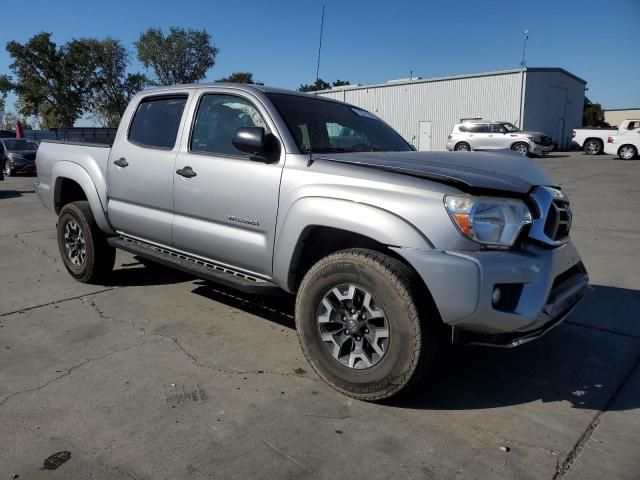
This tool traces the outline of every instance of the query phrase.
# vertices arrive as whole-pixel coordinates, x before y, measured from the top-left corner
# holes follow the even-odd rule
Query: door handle
[[[197,174],[190,166],[186,166],[181,169],[176,170],[176,174],[186,178],[191,178],[196,176]]]
[[[129,165],[125,158],[123,157],[122,157],[112,162],[116,165],[123,168],[128,166]]]

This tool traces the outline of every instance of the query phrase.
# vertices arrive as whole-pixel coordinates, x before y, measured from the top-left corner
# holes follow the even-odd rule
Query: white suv
[[[510,149],[523,155],[532,154],[539,154],[544,155],[550,152],[554,146],[552,139],[540,132],[521,131],[511,123],[499,121],[487,121],[477,120],[456,124],[448,137],[447,149],[451,151]]]

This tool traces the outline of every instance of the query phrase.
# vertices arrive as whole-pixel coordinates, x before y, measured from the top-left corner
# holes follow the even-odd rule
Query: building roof
[[[502,70],[449,76],[401,80],[394,80],[384,83],[368,85],[348,85],[320,91],[318,93],[336,92],[348,90],[354,90],[386,87],[393,86],[408,85],[424,83],[446,81],[469,78],[515,74],[523,72],[555,72],[564,74],[586,85],[587,81],[569,72],[562,68],[555,67],[551,68],[535,67],[522,68]]]
[[[640,107],[635,108],[631,107],[630,108],[626,108],[608,109],[603,109],[604,112],[608,112],[623,111],[640,110]]]

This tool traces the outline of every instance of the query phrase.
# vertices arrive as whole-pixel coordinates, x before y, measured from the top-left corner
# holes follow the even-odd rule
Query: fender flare
[[[106,215],[106,207],[100,197],[96,186],[88,172],[83,167],[76,163],[68,161],[57,161],[53,167],[52,172],[52,187],[50,203],[58,214],[59,210],[56,206],[59,202],[61,184],[63,179],[68,179],[73,181],[80,185],[86,196],[97,224],[101,230],[107,233],[116,233],[110,224]]]
[[[433,245],[427,237],[413,225],[397,215],[380,207],[348,200],[323,197],[305,197],[296,201],[289,209],[284,219],[279,224],[274,248],[273,265],[273,277],[276,283],[289,292],[293,292],[295,279],[291,268],[303,234],[310,227],[322,226],[344,230],[368,237],[384,245],[422,249],[434,249]]]

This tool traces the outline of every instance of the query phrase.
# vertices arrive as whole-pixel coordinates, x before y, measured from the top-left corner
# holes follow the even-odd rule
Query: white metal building
[[[524,68],[483,73],[424,79],[412,79],[391,81],[384,84],[365,86],[353,85],[322,91],[317,94],[350,103],[373,112],[392,126],[408,141],[421,150],[444,150],[448,136],[454,124],[464,119],[474,118],[507,121],[525,130],[540,131],[553,138],[560,148],[568,148],[571,144],[572,128],[581,127],[586,81],[560,68]]]
[[[613,127],[619,126],[624,120],[631,119],[640,119],[640,108],[630,108],[626,109],[610,109],[604,110],[604,121]]]

